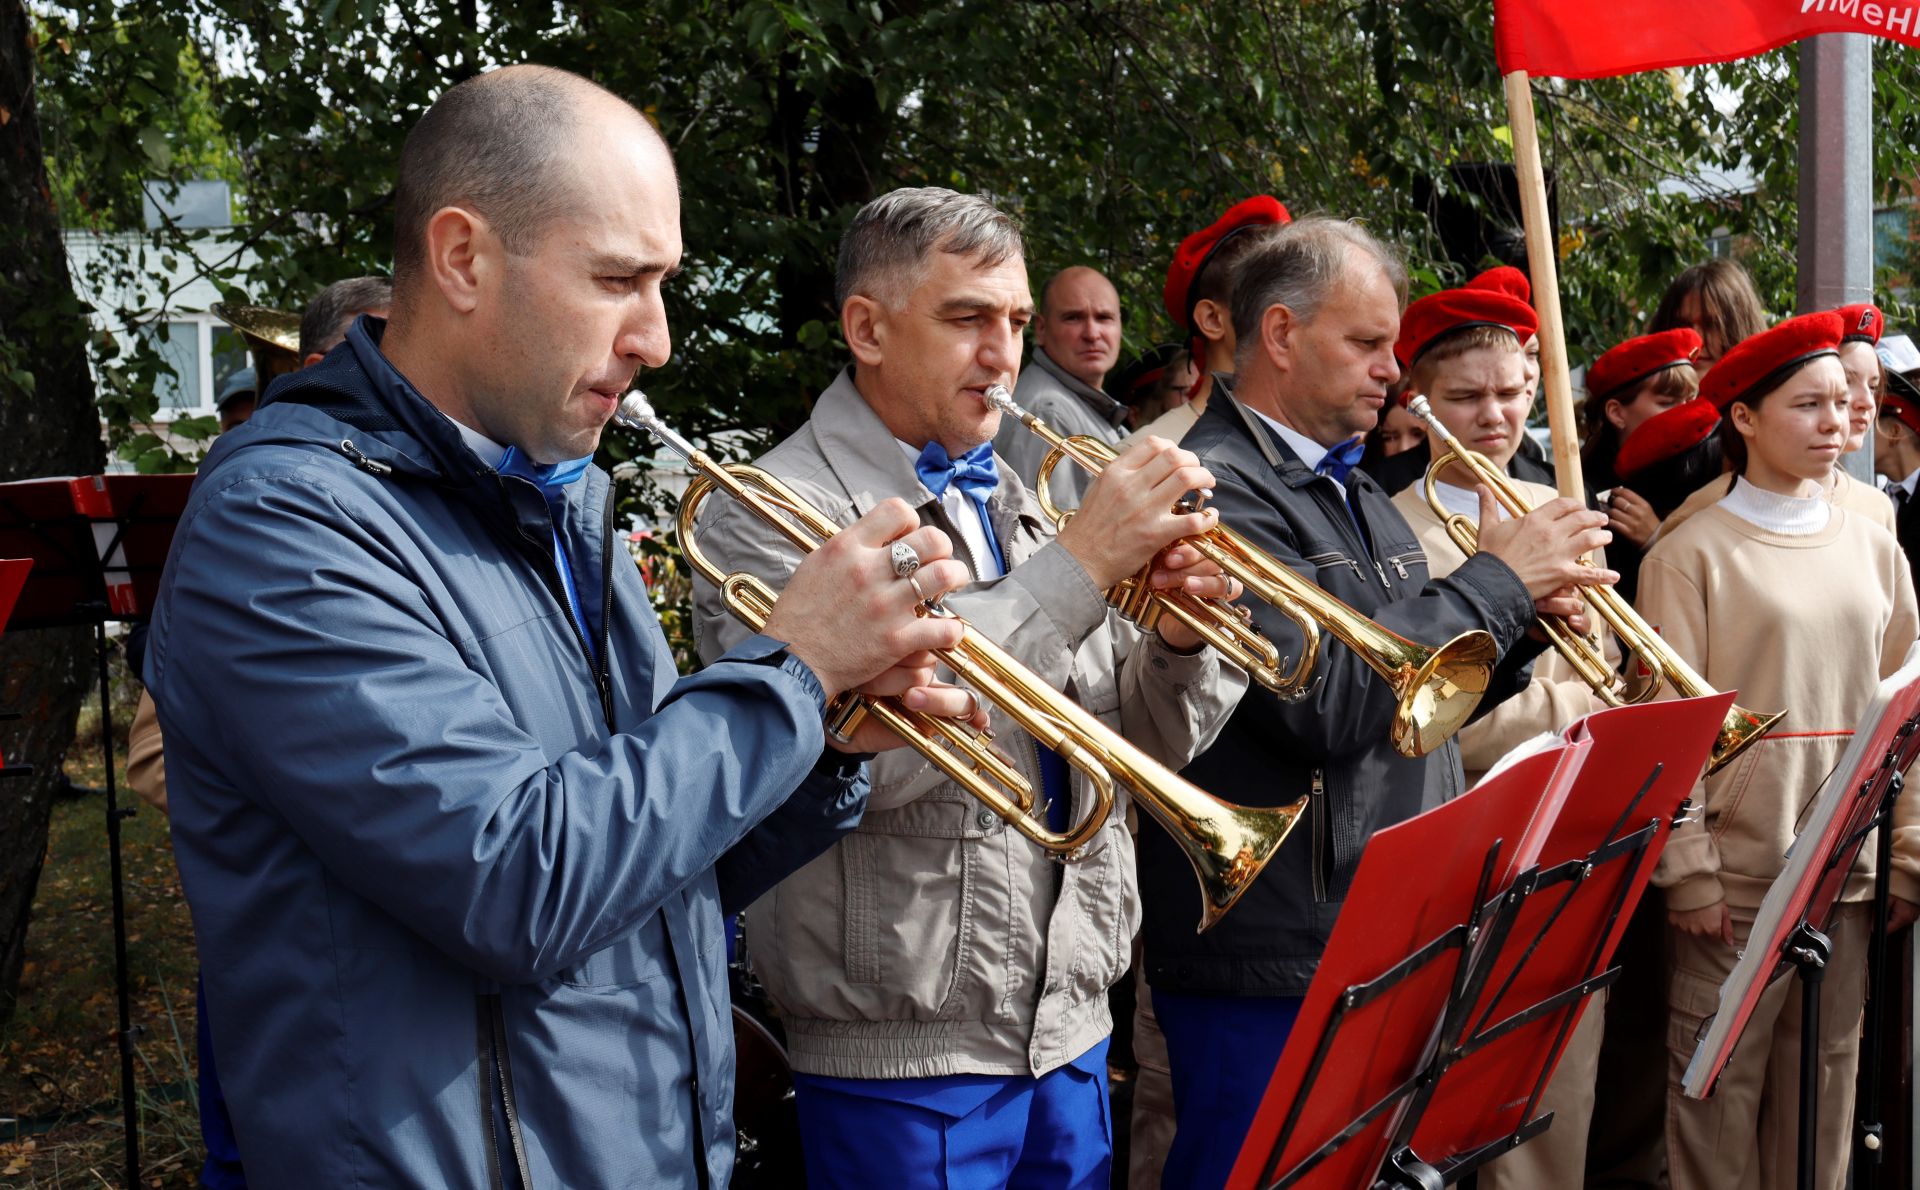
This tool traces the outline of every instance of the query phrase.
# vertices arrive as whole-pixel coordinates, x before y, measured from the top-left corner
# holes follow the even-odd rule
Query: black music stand
[[[114,943],[126,1187],[138,1187],[140,1174],[138,1109],[135,1094],[135,1028],[131,1021],[121,837],[121,822],[136,812],[119,804],[114,766],[107,624],[144,620],[158,588],[159,578],[193,476],[115,476],[62,477],[0,484],[0,556],[29,558],[34,562],[10,623],[15,630],[88,624],[94,628],[101,714],[100,742],[104,771]]]
[[[1374,836],[1320,969],[1332,984],[1303,1005],[1299,1031],[1283,1055],[1229,1186],[1267,1190],[1338,1190],[1377,1184],[1400,1190],[1431,1190],[1451,1183],[1547,1129],[1552,1117],[1534,1114],[1588,996],[1617,978],[1610,959],[1676,814],[1699,773],[1731,696],[1600,712],[1568,732],[1585,749],[1552,775],[1515,769],[1485,781],[1460,802],[1493,793],[1507,800],[1475,818],[1462,815],[1421,835],[1392,839],[1392,833],[1426,826],[1419,818]],[[1406,904],[1406,855],[1426,855],[1421,882],[1443,887],[1473,876],[1471,896],[1443,892],[1416,946],[1359,957],[1356,947],[1337,945],[1348,930],[1377,934],[1394,915],[1394,893]],[[1529,794],[1544,806],[1549,829],[1530,846]],[[1369,865],[1375,846],[1385,844],[1384,863]],[[1521,778],[1506,789],[1492,789],[1498,777]]]

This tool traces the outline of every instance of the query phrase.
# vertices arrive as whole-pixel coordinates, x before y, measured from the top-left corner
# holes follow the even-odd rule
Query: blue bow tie
[[[499,474],[515,476],[532,482],[549,502],[562,498],[564,487],[580,479],[592,463],[592,455],[549,465],[535,464],[515,446],[510,446],[496,467]]]
[[[1328,450],[1314,470],[1316,474],[1330,476],[1335,482],[1344,486],[1347,476],[1360,462],[1365,450],[1364,438],[1351,438]]]
[[[998,474],[991,442],[985,443],[952,460],[943,446],[935,440],[927,444],[915,462],[915,470],[923,484],[938,498],[943,498],[949,486],[957,485],[961,492],[978,504],[982,504],[998,485]]]

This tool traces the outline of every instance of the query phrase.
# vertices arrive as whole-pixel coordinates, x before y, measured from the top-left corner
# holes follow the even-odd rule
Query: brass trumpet
[[[1625,679],[1607,661],[1595,637],[1578,633],[1560,617],[1541,617],[1539,622],[1550,642],[1600,700],[1610,706],[1632,705],[1653,700],[1667,683],[1682,697],[1702,697],[1716,692],[1611,586],[1584,586],[1577,589],[1584,600],[1618,637],[1624,655],[1636,657],[1652,676],[1642,689],[1630,693]],[[1439,498],[1436,484],[1448,464],[1457,464],[1490,490],[1509,516],[1523,516],[1533,510],[1529,501],[1488,457],[1468,449],[1438,420],[1425,396],[1413,396],[1407,408],[1424,421],[1444,451],[1431,462],[1423,480],[1423,494],[1457,546],[1470,557],[1477,551],[1478,527],[1471,518],[1448,511]],[[1787,713],[1759,714],[1734,704],[1722,724],[1705,771],[1717,771],[1772,729]]]
[[[960,644],[936,654],[953,674],[1089,780],[1095,802],[1081,821],[1058,833],[1034,818],[1034,789],[992,745],[991,736],[954,721],[908,710],[896,700],[843,693],[828,707],[828,729],[844,736],[865,716],[873,715],[1016,830],[1059,859],[1076,860],[1113,811],[1116,780],[1167,829],[1193,864],[1203,897],[1202,932],[1222,917],[1248,888],[1299,819],[1307,798],[1279,808],[1243,807],[1214,798],[1165,768],[965,623]],[[702,502],[717,489],[742,502],[805,554],[837,533],[837,526],[780,480],[750,465],[717,463],[666,425],[637,391],[622,400],[615,420],[650,434],[685,459],[696,474],[681,501],[676,527],[687,562],[720,590],[731,613],[759,632],[778,597],[765,582],[745,572],[726,574],[699,548],[693,530]],[[936,600],[921,604],[920,615],[958,618]]]
[[[1111,604],[1148,631],[1162,615],[1172,615],[1279,697],[1297,699],[1309,693],[1320,650],[1322,625],[1387,682],[1398,700],[1390,737],[1398,753],[1411,758],[1425,755],[1453,736],[1470,718],[1489,685],[1499,649],[1486,631],[1468,631],[1435,648],[1419,644],[1388,630],[1304,578],[1223,524],[1185,541],[1296,625],[1304,641],[1298,661],[1283,670],[1274,644],[1246,622],[1230,601],[1199,598],[1180,590],[1157,591],[1148,584],[1152,564],[1107,592]],[[1018,421],[1053,446],[1036,475],[1036,495],[1045,513],[1058,527],[1073,515],[1055,504],[1048,489],[1051,473],[1066,458],[1097,476],[1118,456],[1110,445],[1088,436],[1065,436],[1016,402],[1005,385],[986,389],[986,403]]]

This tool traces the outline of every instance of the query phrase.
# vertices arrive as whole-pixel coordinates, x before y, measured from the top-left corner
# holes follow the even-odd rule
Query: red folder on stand
[[[1912,760],[1919,742],[1907,726],[1920,712],[1920,645],[1914,646],[1899,671],[1882,681],[1839,763],[1823,783],[1807,811],[1784,868],[1765,896],[1741,957],[1721,988],[1719,1006],[1700,1041],[1683,1080],[1683,1092],[1694,1099],[1708,1096],[1771,981],[1788,970],[1784,956],[1787,941],[1804,922],[1823,930],[1852,869],[1868,823],[1879,813],[1890,783]]]
[[[193,475],[115,475],[47,478],[0,484],[0,556],[28,558],[35,562],[32,580],[20,595],[12,623],[19,628],[142,618],[152,607],[176,524],[187,503]],[[87,604],[104,605],[105,614],[82,610]]]
[[[1569,738],[1590,740],[1592,746],[1537,860],[1542,880],[1515,916],[1464,1034],[1453,1040],[1465,1053],[1448,1067],[1414,1134],[1413,1150],[1432,1165],[1509,1138],[1532,1120],[1543,1088],[1588,1003],[1592,983],[1608,969],[1620,937],[1641,899],[1677,812],[1699,779],[1733,693],[1704,698],[1621,708],[1593,714],[1569,728]],[[1624,848],[1628,838],[1646,827],[1653,832],[1644,847]],[[1525,1020],[1515,1019],[1559,996],[1565,1003]]]
[[[33,564],[32,558],[0,558],[0,632],[3,632]]]
[[[1602,711],[1580,722],[1562,740],[1495,772],[1455,802],[1378,833],[1368,844],[1333,934],[1229,1183],[1233,1190],[1274,1186],[1345,1190],[1368,1186],[1404,1160],[1460,1172],[1542,1129],[1528,1118],[1585,996],[1612,976],[1603,973],[1632,905],[1639,898],[1677,806],[1697,781],[1732,695]]]
[[[1369,1185],[1385,1160],[1401,1115],[1395,1097],[1426,1068],[1443,1011],[1469,953],[1465,924],[1477,905],[1507,887],[1519,867],[1520,834],[1555,788],[1567,789],[1589,744],[1562,742],[1487,778],[1464,796],[1374,835],[1364,850],[1331,939],[1228,1184],[1229,1190],[1247,1190],[1305,1162],[1329,1142],[1348,1136],[1294,1185],[1315,1190],[1348,1190]],[[1397,972],[1400,977],[1371,998],[1351,989]]]

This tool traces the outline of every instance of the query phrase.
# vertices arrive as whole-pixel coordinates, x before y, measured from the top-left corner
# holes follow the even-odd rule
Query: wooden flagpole
[[[1541,357],[1540,385],[1545,397],[1559,494],[1586,503],[1578,427],[1571,394],[1570,374],[1557,278],[1557,248],[1550,220],[1528,72],[1520,70],[1504,76],[1518,186],[1528,258],[1533,301],[1538,316]]]

